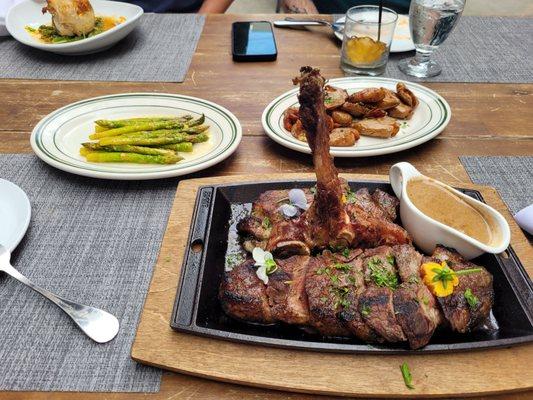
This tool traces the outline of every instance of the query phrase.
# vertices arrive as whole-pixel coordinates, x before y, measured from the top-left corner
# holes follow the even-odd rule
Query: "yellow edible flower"
[[[421,266],[423,278],[423,282],[428,286],[432,293],[438,297],[445,297],[451,295],[453,292],[455,287],[460,283],[456,273],[450,269],[445,261],[441,261],[441,265],[435,262],[426,262]]]

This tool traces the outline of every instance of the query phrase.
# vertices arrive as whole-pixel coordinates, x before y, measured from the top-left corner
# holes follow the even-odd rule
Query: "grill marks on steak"
[[[374,330],[387,341],[392,342],[405,341],[406,337],[401,327],[396,318],[393,300],[393,292],[397,285],[397,272],[393,261],[394,255],[391,247],[384,246],[365,251],[363,261],[364,278],[368,288],[360,295],[360,311],[365,322]]]
[[[439,297],[438,300],[443,312],[444,316],[449,323],[452,329],[461,333],[465,333],[470,331],[482,323],[488,317],[494,301],[493,278],[491,274],[484,268],[476,265],[463,259],[459,254],[442,246],[437,246],[431,258],[432,261],[440,262],[446,261],[449,267],[456,271],[473,268],[481,268],[482,272],[458,276],[459,283],[450,296],[443,297]],[[478,301],[474,308],[469,305],[465,297],[465,293],[469,288]]]
[[[306,256],[294,256],[284,260],[277,260],[278,269],[269,276],[269,280],[266,291],[273,318],[273,319],[290,324],[296,324],[303,325],[308,323],[309,319],[309,307],[305,290],[306,274],[310,257]]]
[[[435,297],[420,279],[420,269],[423,259],[422,255],[415,250],[412,246],[406,245],[400,245],[393,248],[397,268],[402,284],[394,293],[393,301],[397,319],[405,334],[411,348],[416,349],[424,346],[428,343],[437,327],[442,320],[440,311]]]
[[[265,323],[270,323],[274,322],[269,304],[265,286],[256,275],[256,271],[253,260],[248,260],[243,263],[235,267],[230,271],[225,272],[219,290],[219,297],[223,308],[226,314],[238,319],[254,322]]]

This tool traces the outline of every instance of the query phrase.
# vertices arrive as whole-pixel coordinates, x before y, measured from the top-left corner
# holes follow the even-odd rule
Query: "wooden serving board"
[[[236,343],[175,332],[169,326],[182,261],[198,187],[202,185],[313,178],[312,174],[271,174],[204,178],[180,181],[179,186],[132,349],[132,358],[139,362],[182,373],[223,381],[275,389],[309,393],[366,397],[384,397],[389,396],[409,398],[420,397],[468,396],[525,390],[533,387],[533,345],[524,345],[511,348],[456,353],[419,355],[367,355],[324,353],[273,348]],[[533,250],[494,189],[470,184],[462,185],[480,191],[486,201],[501,212],[511,225],[513,247],[531,277],[533,270]],[[404,362],[408,362],[412,373],[415,390],[405,388],[399,367]],[[343,175],[345,179],[388,180],[387,176],[371,175]]]

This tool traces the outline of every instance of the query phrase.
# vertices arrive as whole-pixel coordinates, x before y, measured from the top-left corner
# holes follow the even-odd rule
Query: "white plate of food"
[[[404,52],[415,50],[415,46],[411,38],[409,22],[409,16],[407,15],[399,14],[394,34],[391,45],[390,51],[391,53]],[[343,37],[342,32],[335,31],[335,35],[338,39],[342,41]],[[335,21],[335,23],[344,24],[345,22],[345,16],[344,16]]]
[[[0,232],[0,244],[4,246],[11,252],[15,249],[24,236],[29,225],[31,214],[31,207],[30,202],[26,194],[20,187],[13,183],[4,179],[0,179],[0,219],[1,223]]]
[[[398,84],[404,85],[408,92],[415,96],[417,104],[407,114],[408,119],[393,118],[388,115],[384,115],[380,118],[352,117],[350,124],[356,124],[357,133],[354,140],[339,144],[331,142],[331,154],[336,157],[356,157],[373,156],[393,153],[405,150],[421,144],[437,136],[446,126],[449,122],[451,117],[451,110],[449,104],[437,93],[421,85],[389,78],[373,77],[346,77],[328,80],[327,85],[350,96],[367,89],[376,90],[382,88],[388,93],[397,91]],[[287,123],[287,110],[298,107],[297,88],[281,95],[272,101],[265,109],[262,116],[263,127],[268,136],[281,145],[303,153],[312,153],[305,140],[305,135],[298,134],[297,125]],[[340,105],[328,111],[330,115],[335,111],[347,114],[340,104],[343,104],[342,100],[336,103],[330,103],[329,107]],[[376,105],[369,103],[359,103],[365,106],[367,110],[374,109]],[[402,99],[398,108],[410,108]],[[373,130],[375,124],[382,122],[386,124],[382,132],[380,124]],[[384,114],[393,114],[389,108]],[[332,138],[339,132],[332,132]],[[338,123],[335,127],[342,128]]]
[[[225,159],[235,151],[241,141],[242,129],[238,120],[231,112],[215,103],[189,96],[157,93],[128,93],[92,98],[65,106],[44,117],[35,127],[31,136],[31,145],[37,156],[50,165],[67,172],[101,179],[134,180],[156,179],[179,176],[207,168]]]
[[[73,55],[89,54],[102,51],[112,46],[125,37],[137,26],[143,13],[143,9],[139,6],[121,2],[98,0],[50,0],[46,2],[38,2],[31,0],[26,0],[16,5],[10,9],[6,17],[6,27],[10,34],[18,41],[26,45],[42,50],[60,54]]]

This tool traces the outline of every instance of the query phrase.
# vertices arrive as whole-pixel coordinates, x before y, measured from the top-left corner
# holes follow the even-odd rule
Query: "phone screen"
[[[272,55],[277,53],[274,37],[271,26],[269,22],[237,22],[233,24],[233,47],[233,52],[238,55],[244,56],[265,55]]]

